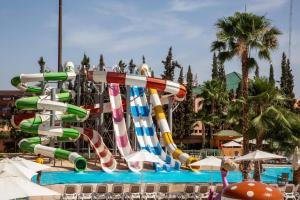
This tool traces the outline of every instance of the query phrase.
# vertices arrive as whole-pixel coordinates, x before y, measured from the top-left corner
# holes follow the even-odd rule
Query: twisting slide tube
[[[112,82],[109,86],[109,94],[111,105],[112,110],[113,122],[114,129],[117,146],[121,155],[126,158],[129,155],[133,153],[133,151],[129,142],[124,116],[122,102],[121,98],[119,85]],[[143,168],[143,163],[141,162],[127,162],[128,166],[131,171],[137,172],[142,170]]]
[[[162,133],[162,136],[166,145],[168,150],[172,153],[172,158],[180,160],[181,163],[185,163],[191,170],[199,170],[199,166],[190,166],[191,163],[197,161],[198,159],[187,154],[183,152],[179,149],[177,147],[173,140],[171,132],[164,113],[163,108],[157,91],[154,87],[149,89],[150,95],[150,101],[153,105],[153,107],[158,124],[160,129]],[[143,65],[141,69],[141,73],[147,75],[147,76],[151,76],[150,71],[149,73],[147,65]],[[174,90],[180,93],[180,87],[174,87]],[[177,97],[181,98],[181,97],[177,95]]]
[[[103,170],[108,173],[112,172],[116,169],[117,165],[117,163],[113,156],[109,150],[104,143],[102,138],[98,132],[97,131],[90,128],[83,128],[73,127],[76,129],[80,132],[80,134],[84,136],[84,140],[88,141],[96,153],[100,160],[101,165]]]
[[[145,149],[155,155],[159,156],[161,160],[166,163],[161,167],[158,163],[155,163],[155,169],[158,171],[162,170],[170,171],[170,167],[176,170],[179,170],[181,165],[179,161],[174,160],[171,156],[167,155],[160,145],[152,118],[149,105],[148,106],[147,99],[145,93],[144,88],[133,86],[130,90],[130,101],[131,113],[133,117],[133,121],[134,123],[136,136],[138,140],[141,149]]]
[[[41,154],[48,157],[54,157],[60,159],[64,159],[74,162],[75,170],[80,171],[85,170],[87,164],[85,159],[75,152],[71,152],[58,148],[43,146],[49,143],[49,137],[57,137],[57,140],[61,141],[76,140],[80,137],[80,130],[73,128],[65,128],[54,126],[50,126],[50,111],[55,111],[55,120],[57,121],[62,120],[63,122],[82,121],[86,120],[89,116],[89,112],[82,108],[63,102],[71,99],[73,95],[69,92],[64,91],[64,92],[56,95],[56,101],[51,101],[49,97],[44,95],[40,96],[29,97],[18,99],[16,102],[16,108],[23,110],[43,110],[43,112],[35,115],[35,117],[29,119],[25,119],[20,122],[20,129],[25,132],[36,134],[43,137],[37,137],[27,138],[20,141],[19,144],[20,149],[29,152],[37,154]],[[42,93],[42,89],[37,87],[26,86],[27,82],[48,81],[62,81],[75,79],[76,75],[73,70],[65,72],[37,74],[25,74],[15,77],[11,80],[12,85],[25,92],[38,93],[36,94]],[[73,63],[67,63],[68,70],[73,67]],[[92,142],[97,144],[96,137]],[[111,170],[115,167],[109,166],[109,170]],[[103,168],[108,166],[102,165]],[[114,162],[112,162],[112,166],[113,166]]]

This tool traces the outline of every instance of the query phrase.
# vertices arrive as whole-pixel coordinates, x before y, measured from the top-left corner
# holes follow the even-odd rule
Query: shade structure
[[[0,172],[4,172],[7,173],[12,174],[15,176],[16,176],[30,180],[31,180],[32,176],[36,175],[37,173],[31,169],[25,167],[20,164],[16,163],[15,163],[11,160],[6,158],[0,161]]]
[[[33,171],[38,172],[36,171],[40,171],[51,168],[50,166],[45,165],[41,164],[28,160],[27,160],[23,158],[18,157],[14,157],[14,158],[9,159],[14,163],[18,164],[32,170]]]
[[[250,153],[235,159],[234,161],[237,161],[235,162],[250,160],[255,161],[259,161],[275,159],[281,159],[285,158],[285,157],[278,155],[262,151],[258,150],[257,150],[255,151],[254,151]]]
[[[200,166],[200,170],[220,170],[222,160],[218,158],[211,156],[210,156],[206,157],[206,158],[196,162],[192,163],[191,166]]]
[[[15,176],[9,173],[5,172],[0,172],[0,192],[1,200],[7,200],[11,199],[28,197],[45,196],[53,196],[60,195],[60,193],[56,192],[45,187],[43,187],[31,182],[28,180],[21,177]]]
[[[230,147],[242,147],[242,145],[234,141],[230,141],[230,142],[223,144],[222,147],[227,147],[225,148]]]
[[[243,141],[243,137],[240,137],[233,140],[234,141],[238,143],[242,143]]]
[[[151,153],[146,150],[140,150],[142,151],[135,152],[125,157],[126,161],[129,162],[150,162],[155,163],[164,164],[161,159],[157,156]]]

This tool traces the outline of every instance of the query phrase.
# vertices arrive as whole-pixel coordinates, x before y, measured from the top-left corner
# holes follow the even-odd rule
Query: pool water
[[[55,172],[42,172],[41,183],[42,185],[57,184],[87,183],[154,183],[175,183],[198,182],[213,182],[215,183],[222,182],[220,172],[218,171],[205,171],[193,172],[185,170],[178,171],[168,172],[163,172],[145,171],[141,173],[135,173],[128,171],[119,171],[111,173],[106,173],[102,171],[95,171],[77,172],[73,171]],[[261,177],[263,182],[270,183],[277,183],[277,176],[283,173],[289,173],[289,180],[292,181],[292,169],[289,167],[275,167],[271,168],[264,168],[267,170],[262,173]],[[242,179],[242,175],[240,171],[230,171],[227,178],[229,182],[240,182]],[[33,182],[36,182],[36,175],[32,179]]]

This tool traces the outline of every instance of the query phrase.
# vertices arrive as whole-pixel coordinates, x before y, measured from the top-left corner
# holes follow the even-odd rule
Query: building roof
[[[233,90],[235,93],[237,89],[241,80],[242,80],[242,75],[240,73],[236,72],[232,72],[226,75],[226,87],[227,91],[229,91]],[[201,84],[200,86],[193,88],[193,94],[200,95],[202,93]]]
[[[222,136],[237,137],[241,137],[242,135],[242,134],[236,131],[232,130],[222,130],[218,132],[213,135],[214,136]]]

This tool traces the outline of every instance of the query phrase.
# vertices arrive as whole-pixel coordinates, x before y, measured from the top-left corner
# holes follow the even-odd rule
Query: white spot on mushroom
[[[271,189],[272,188],[266,187],[266,190],[270,192],[274,191]]]
[[[248,186],[255,186],[255,184],[253,183],[248,183]]]
[[[252,191],[248,191],[247,194],[248,197],[253,197],[254,196],[254,192]]]
[[[233,190],[237,189],[237,186],[235,185],[233,186],[229,189]]]

